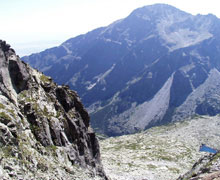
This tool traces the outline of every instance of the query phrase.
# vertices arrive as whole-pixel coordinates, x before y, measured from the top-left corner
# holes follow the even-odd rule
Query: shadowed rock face
[[[58,179],[62,178],[67,179],[72,179],[76,178],[83,179],[88,179],[97,175],[101,179],[107,179],[102,167],[100,157],[99,144],[94,132],[90,127],[90,119],[77,94],[66,86],[59,86],[53,82],[50,78],[35,70],[20,60],[13,50],[4,41],[0,41],[0,150],[0,155],[1,159],[0,164],[0,177],[7,179],[30,179],[34,178],[47,179]],[[80,172],[80,167],[84,168]]]

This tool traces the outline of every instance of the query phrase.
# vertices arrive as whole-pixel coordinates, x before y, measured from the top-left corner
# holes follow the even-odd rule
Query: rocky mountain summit
[[[82,99],[91,116],[91,125],[99,132],[112,136],[138,132],[153,126],[181,120],[196,114],[214,116],[220,112],[220,19],[213,15],[192,15],[176,8],[165,4],[154,4],[156,5],[146,6],[135,10],[127,17],[117,21],[106,27],[99,28],[87,33],[68,40],[61,45],[27,57],[23,57],[23,60],[54,78],[57,83],[66,84],[77,91]]]
[[[66,86],[59,86],[50,78],[39,72],[20,60],[20,59],[5,41],[0,41],[0,147],[0,179],[11,180],[23,179],[27,180],[32,179],[40,179],[44,180],[51,179],[70,179],[107,179],[101,163],[99,145],[95,134],[91,128],[89,116],[82,104],[77,94]]]

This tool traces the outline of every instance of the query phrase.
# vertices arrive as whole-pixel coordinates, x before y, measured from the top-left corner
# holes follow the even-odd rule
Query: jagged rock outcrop
[[[177,180],[219,180],[220,178],[220,152],[217,153],[213,155],[214,154],[211,154],[206,156],[202,158],[197,162],[196,162],[192,168],[193,169],[184,175],[179,177]]]
[[[94,132],[90,127],[90,121],[88,113],[84,108],[77,94],[66,86],[59,86],[50,78],[39,72],[20,60],[20,59],[5,41],[0,41],[0,179],[84,179],[107,179],[102,166],[100,158],[99,144]]]

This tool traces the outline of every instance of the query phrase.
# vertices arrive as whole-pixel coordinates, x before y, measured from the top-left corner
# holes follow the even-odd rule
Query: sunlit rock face
[[[82,104],[77,94],[66,86],[59,86],[50,78],[39,72],[20,60],[20,59],[5,41],[0,41],[0,159],[0,179],[78,179],[92,179],[96,176],[101,179],[107,179],[103,170],[100,158],[99,144],[93,131],[90,126],[90,121],[89,116]]]
[[[138,8],[127,17],[117,21],[106,27],[99,28],[86,34],[68,40],[59,46],[27,57],[22,57],[25,61],[49,75],[53,77],[55,81],[61,84],[66,84],[78,92],[91,116],[91,124],[99,132],[112,136],[138,132],[153,126],[184,119],[195,114],[210,115],[215,115],[220,112],[220,87],[220,60],[220,20],[213,15],[198,15],[194,16],[168,5],[160,4]]]

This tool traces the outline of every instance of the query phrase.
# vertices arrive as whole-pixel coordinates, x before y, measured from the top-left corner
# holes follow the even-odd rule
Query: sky
[[[169,4],[194,15],[199,14],[206,14],[211,13],[220,18],[220,12],[219,10],[220,0],[30,0],[0,0],[0,20],[1,24],[0,33],[0,39],[5,40],[15,49],[18,55],[22,56],[41,51],[47,48],[57,46],[68,39],[87,32],[99,27],[106,26],[119,19],[125,18],[135,9],[147,5],[158,3],[162,3]]]

